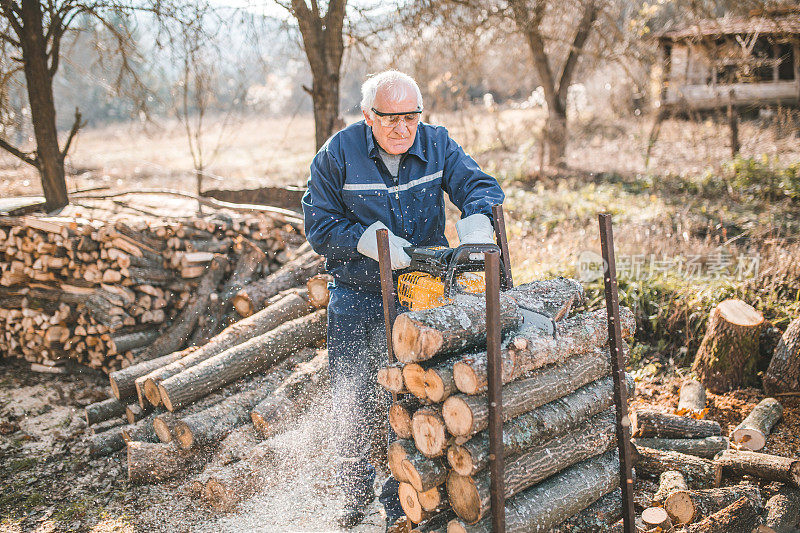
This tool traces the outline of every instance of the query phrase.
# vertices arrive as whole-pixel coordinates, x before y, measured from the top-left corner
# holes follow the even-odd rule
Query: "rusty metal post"
[[[624,356],[619,314],[618,287],[617,283],[611,214],[599,214],[599,221],[602,255],[605,264],[604,277],[605,297],[606,301],[614,396],[616,408],[616,429],[620,466],[620,483],[622,494],[624,532],[629,533],[636,533],[633,494],[632,463],[630,437],[630,421],[628,416],[627,395]]]
[[[389,242],[387,229],[378,229],[377,236],[381,290],[387,340],[388,364],[394,363],[395,359],[392,342],[392,327],[396,317],[395,296],[395,292],[392,275]]]
[[[500,251],[490,251],[485,253],[487,354],[489,418],[488,427],[490,440],[489,447],[490,487],[490,504],[492,516],[493,533],[505,533],[504,461],[503,446],[503,427],[501,355],[500,304]]]
[[[503,267],[503,271],[504,281],[503,288],[507,290],[513,288],[513,283],[510,258],[507,240],[507,236],[504,218],[504,214],[502,204],[496,204],[492,206],[493,221],[497,244],[499,246]]]

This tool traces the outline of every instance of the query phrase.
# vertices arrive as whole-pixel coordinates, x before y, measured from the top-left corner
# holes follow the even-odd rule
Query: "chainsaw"
[[[410,246],[404,249],[411,259],[411,264],[398,278],[398,298],[401,304],[413,310],[423,310],[441,306],[451,302],[459,294],[479,295],[485,293],[485,252],[498,250],[498,246],[491,244],[464,244],[455,248]],[[556,332],[555,321],[550,317],[539,312],[520,305],[523,316],[523,325],[535,327],[555,337]],[[505,278],[501,275],[501,290],[509,289],[505,285]],[[503,268],[501,259],[501,273]]]

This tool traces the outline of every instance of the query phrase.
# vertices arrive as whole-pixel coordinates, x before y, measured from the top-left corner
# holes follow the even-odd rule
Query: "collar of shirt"
[[[406,153],[418,157],[422,162],[427,163],[427,159],[422,148],[421,131],[425,125],[420,120],[414,142],[411,147]],[[366,140],[367,150],[370,158],[379,158],[380,156],[378,149],[378,145],[375,140],[372,130],[363,120],[365,125],[366,133]]]

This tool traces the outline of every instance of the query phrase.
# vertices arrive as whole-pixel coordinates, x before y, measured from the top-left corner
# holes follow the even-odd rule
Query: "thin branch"
[[[0,138],[0,148],[10,153],[24,162],[38,169],[39,169],[39,163],[36,157],[33,152],[29,153],[24,152],[13,146],[4,140],[5,139]]]
[[[566,102],[567,93],[570,82],[585,44],[590,34],[592,26],[597,16],[597,6],[594,0],[589,0],[577,29],[577,31],[570,49],[560,77],[557,92],[558,99],[563,102]]]
[[[60,158],[63,164],[63,162],[70,148],[72,142],[79,129],[86,125],[81,120],[82,116],[77,107],[76,106],[75,112],[75,116],[73,124],[66,141],[63,149],[60,154]]]

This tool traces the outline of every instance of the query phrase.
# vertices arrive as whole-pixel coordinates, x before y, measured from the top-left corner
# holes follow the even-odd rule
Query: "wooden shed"
[[[662,32],[658,36],[659,47],[662,54],[662,66],[659,101],[662,111],[701,110],[727,106],[730,101],[734,106],[800,105],[800,9],[794,8],[778,13],[765,14],[748,18],[726,18],[702,20],[691,25]]]

